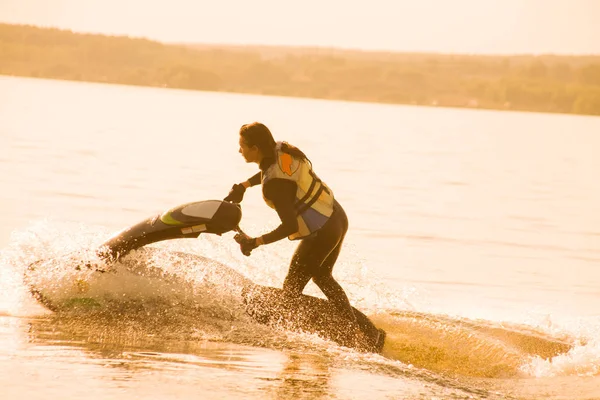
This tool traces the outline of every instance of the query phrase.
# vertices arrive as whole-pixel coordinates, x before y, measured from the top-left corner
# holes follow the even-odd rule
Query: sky
[[[178,42],[217,44],[282,45],[410,52],[425,52],[483,54],[600,54],[600,0],[306,0],[300,1],[268,0],[0,0],[0,22],[26,24],[67,29],[75,31],[142,37],[169,43]]]

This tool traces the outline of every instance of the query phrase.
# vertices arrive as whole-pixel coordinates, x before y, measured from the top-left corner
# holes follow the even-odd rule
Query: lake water
[[[221,398],[390,399],[583,399],[600,398],[600,117],[415,107],[121,86],[9,77],[0,77],[0,203],[3,219],[0,229],[0,391],[3,399],[128,399]],[[126,298],[107,311],[77,309],[53,314],[32,299],[22,277],[29,262],[93,248],[117,231],[168,208],[190,201],[224,198],[232,185],[256,173],[256,164],[246,164],[238,153],[238,128],[256,119],[270,127],[277,140],[287,140],[305,151],[349,215],[350,230],[334,273],[354,304],[389,332],[383,354],[364,354],[340,347],[312,335],[273,329],[250,322],[222,281],[212,281],[206,304],[169,306],[169,296],[133,308]],[[156,245],[165,251],[155,262],[175,274],[190,276],[197,270],[173,261],[168,252],[175,250],[211,258],[259,284],[281,286],[295,243],[285,240],[258,249],[248,258],[241,255],[231,233]],[[278,225],[277,215],[263,203],[258,187],[246,192],[241,227],[252,235],[264,234]],[[311,282],[304,293],[323,296]]]

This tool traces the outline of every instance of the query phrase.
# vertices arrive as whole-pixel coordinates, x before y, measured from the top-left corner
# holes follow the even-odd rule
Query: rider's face
[[[247,163],[258,162],[259,160],[259,150],[257,146],[248,146],[243,137],[240,136],[239,144],[240,148],[239,147],[239,152],[243,157]]]

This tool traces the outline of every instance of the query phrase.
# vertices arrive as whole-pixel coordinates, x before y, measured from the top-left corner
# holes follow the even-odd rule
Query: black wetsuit
[[[299,296],[312,277],[314,282],[342,314],[352,321],[355,321],[355,316],[347,296],[342,288],[332,275],[332,270],[339,255],[348,226],[347,215],[339,203],[335,199],[333,213],[324,226],[312,235],[301,240],[291,260],[289,270],[283,284],[283,290],[292,296]],[[298,231],[298,224],[295,206],[297,186],[296,182],[286,179],[274,178],[267,181],[262,188],[264,196],[272,202],[282,222],[275,230],[262,236],[265,244],[271,243],[282,239]],[[274,158],[265,158],[260,164],[261,172],[253,176],[249,181],[253,186],[261,183],[261,176],[274,162]]]

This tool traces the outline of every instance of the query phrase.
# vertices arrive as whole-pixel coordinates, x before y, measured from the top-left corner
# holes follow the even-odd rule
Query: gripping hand
[[[252,250],[259,246],[256,242],[257,242],[255,238],[251,238],[248,236],[244,234],[239,233],[234,236],[234,240],[240,245],[240,249],[243,255],[248,256],[250,256]]]
[[[241,184],[234,184],[231,189],[229,193],[223,200],[226,201],[236,203],[241,203],[243,199],[246,188]]]

